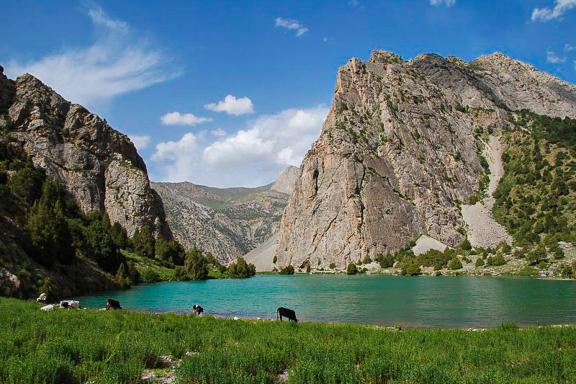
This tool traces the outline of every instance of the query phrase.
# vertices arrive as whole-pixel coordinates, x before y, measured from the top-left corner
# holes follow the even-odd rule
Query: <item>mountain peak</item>
[[[270,189],[276,191],[281,192],[287,194],[291,194],[294,185],[299,176],[299,168],[294,166],[290,166],[283,171],[272,185]]]

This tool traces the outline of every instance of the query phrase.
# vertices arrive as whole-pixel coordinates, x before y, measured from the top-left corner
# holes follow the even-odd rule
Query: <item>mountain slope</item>
[[[79,105],[68,102],[38,79],[28,74],[23,75],[14,81],[0,73],[0,124],[8,126],[12,137],[37,166],[43,168],[49,176],[58,179],[72,196],[83,212],[97,211],[107,213],[112,223],[119,222],[132,235],[136,229],[145,224],[155,225],[158,231],[169,232],[165,224],[162,202],[150,187],[145,164],[128,137],[111,128],[106,122]]]
[[[487,162],[482,155],[484,145],[482,140],[510,129],[509,111],[525,109],[553,117],[576,116],[576,87],[498,53],[480,58],[470,63],[454,58],[445,58],[431,54],[421,55],[408,62],[391,53],[375,51],[367,63],[354,58],[339,70],[332,106],[320,136],[303,160],[300,173],[282,219],[276,253],[279,265],[301,265],[307,261],[313,266],[325,267],[333,262],[341,268],[349,262],[397,251],[425,234],[449,246],[456,246],[466,238],[467,228],[460,209],[461,204],[478,201],[489,183]]]
[[[290,167],[283,172],[273,184],[255,188],[217,188],[198,185],[189,182],[177,183],[152,183],[152,187],[161,197],[164,203],[168,222],[176,239],[188,250],[194,244],[211,253],[222,263],[228,263],[252,250],[269,239],[276,231],[284,208],[288,199],[288,194],[295,179],[296,167]]]

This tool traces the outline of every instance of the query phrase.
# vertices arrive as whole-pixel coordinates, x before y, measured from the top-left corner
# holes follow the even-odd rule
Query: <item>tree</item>
[[[545,247],[543,244],[539,244],[538,246],[528,253],[527,257],[527,261],[528,259],[530,265],[534,265],[539,263],[541,261],[545,260],[547,257],[547,252]]]
[[[150,258],[154,258],[155,254],[155,241],[153,231],[150,225],[146,224],[139,229],[137,229],[132,238],[132,242],[135,252],[140,255],[146,257]]]
[[[182,265],[184,260],[185,255],[185,251],[181,244],[175,240],[165,240],[163,236],[159,236],[155,243],[155,250],[156,258],[160,260],[170,262],[177,265]]]
[[[197,280],[204,280],[208,278],[208,261],[201,250],[195,246],[186,254],[184,266],[184,279]]]
[[[477,267],[481,267],[485,265],[484,260],[480,257],[476,260],[475,265]]]
[[[381,255],[378,257],[378,261],[380,265],[381,268],[389,268],[394,266],[395,261],[393,256],[389,254],[385,254],[387,255]]]
[[[45,178],[44,171],[30,167],[25,167],[18,170],[10,177],[9,186],[12,193],[16,196],[24,201],[24,203],[30,206],[43,195],[43,185]]]
[[[126,267],[124,263],[121,263],[116,273],[115,278],[116,283],[121,287],[119,288],[125,289],[130,288],[131,284],[131,282],[128,276],[126,271]]]
[[[248,264],[243,257],[238,257],[236,261],[228,266],[227,272],[229,277],[236,278],[247,278],[256,275],[256,267],[252,264]]]
[[[470,241],[467,238],[461,243],[460,248],[465,251],[470,251],[472,248]]]
[[[30,212],[27,223],[27,230],[30,237],[33,256],[38,262],[46,266],[51,266],[57,261],[66,264],[72,263],[74,256],[73,240],[64,212],[61,199],[62,197],[62,191],[60,185],[48,179],[43,185],[41,199],[35,203]]]
[[[355,264],[353,263],[349,263],[347,267],[347,274],[350,275],[354,275],[358,273],[358,270]]]
[[[112,226],[110,232],[113,241],[119,249],[126,249],[128,246],[129,242],[126,230],[117,222],[115,222]]]
[[[411,261],[404,262],[402,266],[401,273],[402,275],[409,276],[413,276],[420,275],[421,271],[420,266],[416,260],[409,260]]]

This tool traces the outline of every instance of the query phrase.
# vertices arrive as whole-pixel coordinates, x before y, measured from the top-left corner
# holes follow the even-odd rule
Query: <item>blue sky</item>
[[[68,99],[81,103],[132,138],[146,162],[152,180],[188,181],[215,186],[254,186],[269,183],[286,165],[297,165],[318,134],[330,103],[337,69],[352,57],[367,58],[373,49],[384,49],[396,52],[407,59],[426,52],[457,56],[470,60],[480,55],[498,51],[524,61],[572,83],[576,82],[576,0],[453,0],[233,1],[36,1],[2,1],[0,17],[0,62],[12,79],[25,71],[33,73]]]

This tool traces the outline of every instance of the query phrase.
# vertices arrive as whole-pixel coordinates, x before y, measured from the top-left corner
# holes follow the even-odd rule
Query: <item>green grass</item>
[[[288,370],[290,383],[572,383],[576,370],[576,328],[534,328],[519,330],[510,325],[481,332],[470,332],[462,330],[410,329],[399,332],[370,326],[305,323],[238,321],[210,318],[195,318],[188,315],[164,314],[160,315],[122,311],[62,310],[46,313],[40,311],[35,303],[1,298],[0,303],[0,382],[8,384],[27,383],[137,383],[143,369],[154,367],[159,355],[171,355],[183,362],[175,372],[178,383],[274,383],[282,371]],[[198,352],[193,356],[186,356],[187,351]]]
[[[155,259],[148,258],[126,250],[121,250],[121,252],[127,260],[133,262],[136,269],[142,277],[149,276],[154,276],[158,277],[153,281],[171,281],[176,280],[174,268],[170,268],[162,265]],[[146,279],[142,279],[146,281]]]

